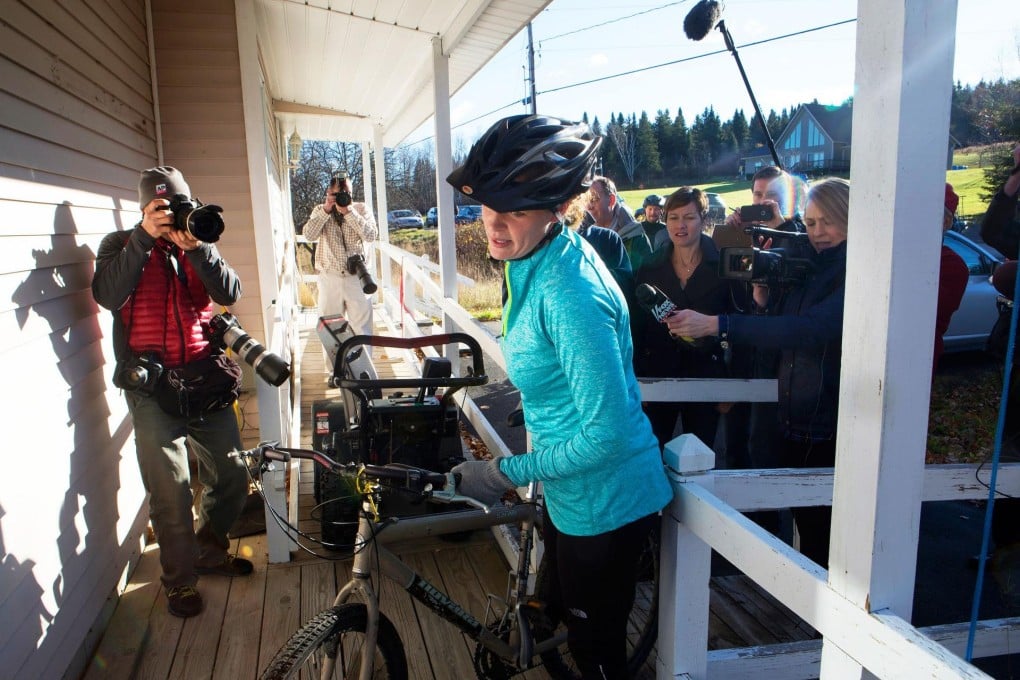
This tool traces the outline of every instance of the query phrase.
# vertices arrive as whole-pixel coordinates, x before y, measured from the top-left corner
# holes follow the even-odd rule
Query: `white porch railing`
[[[709,560],[713,549],[841,649],[844,653],[879,677],[988,678],[986,674],[960,658],[968,633],[967,621],[919,629],[889,612],[864,610],[829,587],[825,570],[746,518],[742,513],[761,509],[824,505],[832,503],[833,469],[714,470],[714,453],[693,437],[685,434],[670,443],[664,456],[676,496],[664,514],[657,674],[659,678],[734,678],[767,677],[779,680],[819,676],[821,640],[708,652]],[[438,310],[457,327],[443,330],[468,332],[477,338],[489,359],[506,368],[498,342],[451,298],[443,297],[439,286],[420,266],[418,259],[388,244],[376,244],[379,256],[401,264],[403,291],[383,290],[383,300],[394,319],[401,319],[404,334],[421,334],[416,322],[425,309]],[[774,401],[775,381],[642,380],[642,394],[648,401]],[[988,490],[977,478],[975,465],[938,465],[925,468],[924,500],[985,499]],[[1020,626],[1020,618],[980,621],[973,653],[975,658],[1009,653]],[[510,451],[469,396],[463,393],[460,407],[494,455],[510,455]],[[1020,492],[1020,463],[1000,466],[998,487],[1013,495]]]

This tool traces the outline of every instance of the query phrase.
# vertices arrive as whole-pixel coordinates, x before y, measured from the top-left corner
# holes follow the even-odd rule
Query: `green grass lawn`
[[[973,147],[957,151],[954,155],[954,164],[969,166],[966,170],[951,170],[946,172],[946,181],[951,183],[961,198],[958,214],[962,217],[975,217],[983,214],[988,203],[980,197],[984,190],[984,167],[991,163],[986,147]],[[729,209],[751,204],[751,182],[734,180],[699,184],[694,185],[705,191],[718,193]],[[629,190],[620,192],[628,206],[633,210],[640,208],[646,195],[656,193],[667,197],[679,187],[673,186]]]

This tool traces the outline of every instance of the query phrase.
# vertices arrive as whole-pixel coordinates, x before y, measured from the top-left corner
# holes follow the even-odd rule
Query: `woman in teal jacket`
[[[623,294],[591,245],[562,225],[562,212],[570,200],[587,189],[600,141],[585,125],[544,116],[522,115],[500,120],[475,143],[464,165],[446,178],[456,189],[481,201],[490,256],[504,262],[503,348],[509,377],[520,392],[534,450],[490,461],[469,461],[453,469],[462,476],[460,492],[492,505],[510,488],[543,481],[548,518],[545,527],[546,550],[555,558],[561,602],[557,603],[567,625],[569,647],[585,678],[626,678],[626,621],[633,601],[635,567],[640,548],[673,494],[662,465],[660,448],[641,409],[640,392],[633,371],[629,315]]]

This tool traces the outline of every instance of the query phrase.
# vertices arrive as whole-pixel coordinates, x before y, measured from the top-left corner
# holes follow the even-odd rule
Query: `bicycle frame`
[[[540,518],[541,512],[535,503],[528,502],[509,507],[495,507],[488,511],[472,510],[400,519],[390,524],[375,522],[364,509],[360,515],[351,580],[341,588],[334,601],[334,607],[358,599],[366,605],[368,618],[360,677],[365,680],[371,677],[379,622],[379,596],[371,581],[372,567],[376,566],[383,577],[390,579],[402,587],[413,597],[499,657],[524,669],[534,655],[562,644],[565,638],[555,636],[537,645],[533,644],[530,626],[520,607],[525,597],[530,568],[529,561],[533,538],[531,529]],[[513,591],[509,594],[508,605],[514,608],[518,634],[511,642],[502,640],[456,602],[392,553],[385,544],[412,538],[485,528],[505,524],[519,524],[521,528],[520,550]]]
[[[527,598],[535,526],[541,527],[542,516],[535,482],[528,486],[524,502],[510,507],[498,505],[489,509],[474,499],[457,494],[452,473],[436,473],[406,466],[382,466],[338,463],[319,451],[284,448],[265,443],[253,451],[239,453],[241,457],[252,456],[257,450],[261,464],[271,460],[310,459],[334,472],[358,470],[370,477],[400,480],[406,487],[424,490],[436,501],[447,503],[465,503],[479,509],[455,511],[438,514],[376,520],[375,496],[384,486],[374,482],[364,491],[354,547],[352,578],[340,589],[333,603],[334,607],[360,600],[366,608],[366,625],[359,678],[369,680],[373,672],[380,622],[379,595],[371,581],[374,564],[382,576],[400,585],[414,598],[452,624],[498,658],[520,669],[530,668],[533,657],[555,649],[566,641],[566,634],[553,635],[536,644],[527,612],[533,609]],[[513,616],[511,632],[506,642],[389,550],[385,545],[407,539],[443,535],[510,524],[520,526],[519,550],[516,569],[512,571],[503,618]],[[322,677],[332,677],[335,658],[328,654],[321,670]]]

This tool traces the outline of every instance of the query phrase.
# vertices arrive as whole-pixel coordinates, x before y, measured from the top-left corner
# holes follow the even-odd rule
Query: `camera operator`
[[[775,166],[766,166],[756,171],[752,178],[752,205],[771,209],[772,217],[766,220],[757,220],[753,223],[742,221],[740,211],[729,214],[724,224],[717,225],[713,231],[713,239],[718,247],[763,245],[752,241],[752,237],[743,230],[755,224],[776,230],[795,232],[803,229],[799,221],[803,211],[807,188],[804,182]],[[732,466],[762,469],[778,467],[780,463],[773,445],[776,435],[777,412],[775,404],[764,402],[741,402],[733,405],[724,417],[726,454]],[[762,349],[753,350],[734,344],[732,354],[734,359],[730,367],[730,376],[764,379],[775,379],[776,352]],[[767,528],[773,528],[774,520],[758,517]]]
[[[332,177],[322,204],[315,206],[303,229],[303,234],[308,241],[318,243],[314,266],[319,275],[318,290],[319,316],[343,315],[358,333],[369,335],[373,330],[371,300],[366,296],[365,287],[358,271],[352,267],[352,258],[360,257],[363,264],[365,254],[364,243],[375,241],[378,233],[375,219],[364,203],[353,201],[351,181],[345,172],[339,172]],[[327,374],[333,370],[324,351]]]
[[[709,316],[685,309],[666,320],[670,329],[676,336],[697,338],[714,336],[740,344],[779,351],[778,378],[779,387],[777,452],[783,467],[829,467],[834,466],[846,264],[846,250],[849,183],[844,179],[830,178],[812,186],[809,192],[804,221],[809,241],[815,252],[812,270],[803,283],[785,287],[777,293],[757,283],[752,291],[758,314]],[[828,536],[831,507],[792,509],[801,540],[801,552],[825,568],[828,556]]]
[[[220,305],[233,305],[241,295],[240,279],[212,245],[199,240],[178,224],[169,208],[172,197],[191,194],[183,175],[173,167],[163,166],[142,171],[138,188],[142,219],[130,232],[116,231],[104,237],[98,252],[92,289],[95,300],[114,314],[113,342],[118,357],[114,383],[123,388],[134,428],[137,457],[144,487],[150,495],[150,516],[160,550],[162,577],[170,613],[183,618],[200,614],[203,604],[196,586],[199,574],[250,575],[253,563],[228,554],[227,531],[240,514],[247,495],[247,474],[241,461],[227,456],[242,447],[233,402],[236,391],[188,415],[166,411],[167,375],[200,366],[205,378],[232,384],[241,374],[221,375],[207,366],[230,366],[207,336],[208,324]],[[199,478],[204,488],[196,527],[193,521],[188,444],[198,459]]]

